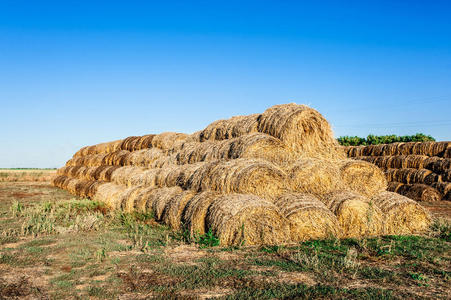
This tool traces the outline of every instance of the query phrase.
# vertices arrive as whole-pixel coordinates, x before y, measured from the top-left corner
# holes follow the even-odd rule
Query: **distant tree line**
[[[384,136],[369,135],[365,138],[360,137],[356,136],[342,136],[337,139],[340,145],[347,146],[372,145],[382,144],[386,144],[398,142],[417,142],[432,141],[436,141],[432,136],[421,133],[418,133],[414,135],[399,136],[395,135],[382,135]]]

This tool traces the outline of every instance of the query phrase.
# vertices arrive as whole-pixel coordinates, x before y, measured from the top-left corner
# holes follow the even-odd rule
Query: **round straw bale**
[[[451,148],[449,145],[448,147],[444,152],[442,156],[444,158],[451,158]]]
[[[152,146],[163,150],[170,150],[173,146],[175,142],[186,139],[188,135],[183,133],[169,132],[163,132],[163,133],[155,135],[152,140]]]
[[[66,181],[65,184],[67,186],[63,187],[70,193],[75,195],[76,185],[78,183],[78,179],[73,178],[69,178],[66,184]]]
[[[326,194],[336,190],[343,189],[344,187],[340,175],[340,169],[336,164],[330,161],[317,159],[308,159],[306,158],[297,160],[294,164],[288,171],[288,177],[290,182],[290,186],[293,191],[309,193],[316,195]]]
[[[226,143],[225,151],[223,150],[220,154],[221,158],[224,157],[231,159],[242,158],[253,158],[266,160],[280,165],[289,163],[294,159],[293,154],[285,144],[278,139],[263,133],[251,133],[253,134],[243,135],[237,138],[230,140],[230,142]]]
[[[141,186],[132,186],[134,187],[130,187],[127,194],[123,195],[124,199],[122,199],[122,210],[125,212],[131,213],[136,211],[137,213],[138,209],[137,204],[141,193],[142,193],[144,188]]]
[[[76,178],[77,172],[81,167],[82,169],[82,166],[72,166],[74,167],[69,167],[67,170],[67,176],[72,178]]]
[[[129,187],[121,194],[120,205],[120,209],[125,212],[131,212],[135,211],[133,206],[136,195],[141,191],[142,187],[140,186],[132,186],[134,187]]]
[[[157,221],[162,221],[162,215],[166,205],[173,200],[176,196],[180,195],[183,191],[180,187],[166,187],[164,188],[159,188],[154,190],[151,195],[147,200],[146,208],[152,206],[152,209],[154,216]]]
[[[286,173],[274,165],[266,161],[253,159],[234,159],[234,160],[209,163],[204,172],[195,173],[193,176],[199,175],[202,177],[196,181],[201,183],[201,189],[205,190],[209,189],[218,191],[224,193],[234,193],[251,194],[270,199],[275,199],[288,189]],[[198,186],[194,186],[194,190],[198,190]]]
[[[197,142],[185,143],[182,149],[176,152],[175,156],[178,164],[194,163],[204,161],[211,161],[221,159],[252,158],[259,158],[279,164],[285,164],[292,161],[293,155],[289,148],[279,140],[266,134],[260,133],[252,133],[235,138],[218,142],[206,141],[201,143]]]
[[[81,157],[72,157],[72,158],[68,160],[65,164],[65,166],[71,166],[76,165],[75,160],[79,159]]]
[[[138,174],[142,174],[143,170],[143,169],[139,167],[129,166],[126,166],[115,169],[112,173],[111,176],[111,181],[112,181],[118,184],[129,185],[129,180],[132,176],[133,175]]]
[[[128,200],[126,204],[129,210],[138,212],[147,213],[152,213],[152,207],[151,203],[150,198],[153,197],[153,194],[156,189],[155,187],[142,187],[135,193],[130,195]]]
[[[451,169],[447,169],[449,170],[444,171],[441,176],[442,176],[442,181],[447,182],[451,182]]]
[[[296,242],[312,239],[322,239],[332,237],[336,237],[340,235],[338,221],[336,217],[322,202],[312,195],[304,193],[286,193],[277,199],[275,203],[276,207],[278,207],[283,217],[287,218],[290,223],[290,227],[291,239]]]
[[[436,142],[416,142],[412,149],[412,154],[424,155],[431,156],[435,156],[432,151],[433,145]]]
[[[257,132],[258,120],[261,114],[252,114],[254,115],[242,116],[236,116],[226,120],[219,120],[212,123],[208,125],[205,129],[200,132],[195,134],[193,138],[203,142],[209,140],[221,140],[236,137],[253,132]]]
[[[380,156],[382,155],[385,148],[386,148],[385,145],[381,144],[383,145],[374,145],[368,148],[370,152],[368,155],[375,156]]]
[[[211,191],[205,191],[207,192],[198,193],[192,198],[188,201],[182,214],[182,225],[183,229],[187,231],[190,235],[192,237],[205,234],[206,230],[206,225],[205,220],[207,213],[208,208],[213,201],[221,195],[217,192]]]
[[[177,161],[175,155],[170,155],[168,156],[164,156],[160,158],[157,159],[151,163],[150,162],[149,168],[161,168],[170,166],[178,164],[177,163]]]
[[[290,103],[292,104],[277,105],[270,107],[263,113],[259,119],[258,130],[260,132],[269,134],[279,139],[301,155],[309,157],[320,157],[338,159],[345,159],[344,151],[340,147],[334,137],[330,126],[326,119],[317,111],[307,106]]]
[[[99,201],[105,203],[108,207],[112,209],[116,209],[120,208],[122,198],[122,194],[126,191],[126,186],[118,185],[114,183],[105,183],[97,186],[97,190],[94,196],[94,201]]]
[[[102,161],[102,165],[123,165],[124,161],[125,163],[126,156],[129,152],[130,151],[124,150],[119,150],[107,154]]]
[[[201,143],[199,142],[185,142],[178,151],[174,152],[175,157],[177,161],[177,164],[186,164],[200,162],[206,160],[207,156],[210,160],[219,159],[217,150],[218,146],[221,143],[217,142],[206,141]]]
[[[364,161],[352,160],[347,159],[341,162],[340,172],[342,180],[347,187],[352,190],[362,194],[362,195],[370,197],[382,191],[386,190],[387,186],[387,180],[382,170],[376,166],[370,163]]]
[[[348,157],[355,157],[364,156],[363,151],[365,148],[365,146],[351,146],[349,151],[348,153]]]
[[[418,183],[422,183],[430,185],[434,182],[438,182],[441,180],[439,175],[432,172],[432,171],[425,169],[417,169],[406,168],[402,169],[389,169],[385,171],[390,181],[395,181],[402,182],[408,184]]]
[[[185,189],[190,189],[196,191],[202,190],[201,185],[203,179],[206,175],[208,170],[214,163],[206,163],[202,162],[200,163],[188,164],[179,166],[179,171],[177,179],[177,185]]]
[[[451,192],[451,183],[449,182],[435,182],[431,184],[432,187],[437,189],[441,194],[444,197],[441,199],[445,199],[445,197],[444,196]]]
[[[71,166],[65,165],[67,166],[60,167],[62,168],[57,169],[56,174],[59,175],[65,175],[66,177],[68,170],[69,170]]]
[[[402,168],[414,168],[419,169],[424,168],[424,163],[428,160],[428,156],[422,155],[407,155],[409,156],[405,156],[405,160],[403,166],[402,164]]]
[[[431,217],[427,210],[416,202],[404,196],[391,192],[386,191],[371,197],[374,204],[380,208],[385,215],[385,226],[386,234],[410,234],[419,233],[427,230],[431,223]]]
[[[432,163],[428,164],[428,169],[429,169],[436,173],[443,173],[451,169],[451,159],[443,158],[445,159],[440,159]]]
[[[150,148],[152,149],[147,149],[135,151],[128,154],[124,160],[124,165],[130,165],[137,166],[148,167],[156,160],[164,157],[162,150],[155,148]]]
[[[217,166],[226,163],[222,161],[217,160],[212,162],[202,162],[193,164],[183,165],[183,168],[187,168],[185,174],[183,177],[184,181],[179,181],[180,183],[184,183],[182,187],[186,189],[190,189],[198,192],[211,189],[211,173],[215,168]]]
[[[79,197],[86,198],[87,196],[86,192],[89,185],[94,181],[89,181],[79,180],[75,187],[75,192]]]
[[[74,176],[74,178],[83,179],[84,179],[84,175],[86,171],[90,168],[88,167],[83,166],[79,168],[75,171]]]
[[[100,153],[102,154],[97,154],[89,156],[86,156],[85,159],[84,164],[87,166],[100,166],[102,163],[104,159],[107,154],[106,154]]]
[[[437,156],[442,157],[446,150],[450,147],[451,143],[451,142],[447,141],[442,141],[444,142],[436,142],[432,144],[431,149],[431,153],[428,155],[433,156]]]
[[[192,191],[183,191],[183,192],[174,197],[171,201],[167,203],[163,211],[162,216],[162,221],[167,225],[174,230],[179,230],[181,227],[181,220],[183,211],[188,201],[192,199],[196,194]]]
[[[148,134],[150,135],[145,135],[141,137],[140,136],[139,142],[137,145],[137,149],[134,150],[139,150],[151,148],[152,146],[152,141],[155,135],[156,134]]]
[[[219,239],[221,245],[278,245],[290,242],[289,222],[279,213],[275,205],[258,197],[253,195],[235,194],[231,194],[220,197],[213,201],[208,210],[206,221],[207,225]]]
[[[123,140],[121,146],[120,144],[120,149],[122,150],[133,151],[134,142],[135,144],[139,139],[141,137],[137,136],[131,136],[129,137],[128,137]]]
[[[156,179],[157,175],[160,170],[158,169],[152,169],[148,170],[144,170],[135,172],[133,172],[128,176],[127,185],[130,186],[156,187]]]
[[[418,201],[423,201],[427,202],[440,201],[442,197],[438,190],[430,186],[422,184],[407,184],[401,186],[396,192],[411,199]]]
[[[173,166],[163,167],[165,168],[160,168],[156,175],[156,185],[160,187],[169,187],[176,186],[177,184],[177,179],[180,173],[181,167],[176,165],[171,165]]]
[[[383,224],[383,214],[379,208],[367,198],[355,192],[347,191],[336,191],[321,197],[320,200],[336,215],[342,231],[342,237],[356,238],[360,237],[380,235],[384,233]]]
[[[83,179],[86,180],[97,180],[95,176],[96,172],[98,167],[88,167],[88,168],[84,170],[83,174],[81,174]]]
[[[94,167],[95,169],[94,173],[88,172],[87,173],[94,177],[91,179],[98,180],[99,180],[101,176],[102,172],[103,174],[105,170],[110,168],[110,166],[104,165],[96,167]]]
[[[88,146],[85,146],[81,148],[73,155],[73,158],[79,157],[83,156],[83,153]]]
[[[64,177],[66,178],[61,182],[61,188],[67,190],[67,187],[70,182],[72,179],[68,177]]]
[[[412,150],[415,144],[415,142],[406,142],[408,143],[404,143],[398,146],[397,150],[397,154],[400,155],[408,155],[412,154]]]
[[[97,180],[106,181],[111,181],[111,178],[114,171],[122,167],[118,166],[108,166],[105,168],[101,168],[101,170],[96,177],[97,177]]]
[[[67,180],[67,176],[63,175],[57,175],[59,176],[56,176],[52,179],[52,183],[54,186],[62,188],[63,184],[64,181]]]
[[[85,193],[86,197],[93,199],[93,198],[97,191],[97,188],[104,183],[97,181],[90,181],[91,183],[90,185],[86,186]]]
[[[392,181],[394,182],[389,182],[388,185],[387,190],[393,192],[397,192],[400,187],[404,185],[403,183]]]
[[[200,130],[188,135],[185,141],[188,142],[201,142],[200,137],[202,130]]]

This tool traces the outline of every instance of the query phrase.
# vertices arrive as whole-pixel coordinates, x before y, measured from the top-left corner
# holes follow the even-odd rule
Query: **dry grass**
[[[0,169],[0,182],[47,182],[51,180],[55,176],[57,171],[52,169]]]

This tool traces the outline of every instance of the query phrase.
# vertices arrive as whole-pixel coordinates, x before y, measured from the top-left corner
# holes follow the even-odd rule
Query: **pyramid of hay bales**
[[[204,130],[192,134],[174,133],[152,134],[132,137],[82,148],[58,172],[53,185],[63,188],[76,195],[102,201],[111,208],[131,212],[135,211],[153,214],[156,221],[166,224],[175,230],[187,230],[191,235],[202,234],[210,230],[219,238],[222,245],[237,245],[280,244],[331,237],[358,237],[388,234],[421,232],[429,226],[431,216],[413,200],[386,191],[387,182],[383,173],[379,168],[367,162],[347,159],[343,150],[334,139],[330,125],[319,112],[304,105],[286,104],[271,107],[262,113],[216,121],[207,126]]]
[[[374,164],[384,170],[387,180],[389,181],[388,190],[408,197],[418,201],[428,201],[451,200],[451,142],[447,141],[441,142],[414,142],[386,144],[363,146],[350,146],[343,148],[349,157],[359,160],[363,160]]]

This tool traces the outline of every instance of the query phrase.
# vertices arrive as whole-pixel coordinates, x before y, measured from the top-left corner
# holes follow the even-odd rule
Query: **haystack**
[[[290,231],[292,241],[297,242],[312,239],[320,239],[340,236],[340,232],[337,218],[322,202],[312,195],[304,193],[286,193],[277,199],[275,203],[276,207],[278,207],[283,217],[287,218],[290,223]]]
[[[232,194],[220,197],[215,200],[208,209],[206,224],[219,239],[221,245],[259,245],[263,244],[272,245],[286,244],[290,237],[289,222],[283,217],[279,213],[275,205],[258,197],[253,195]]]
[[[356,238],[366,236],[373,236],[380,235],[384,233],[383,215],[380,209],[367,198],[358,193],[349,191],[337,191],[323,196],[319,199],[337,216],[338,222],[342,230],[342,237]]]
[[[340,190],[345,188],[340,176],[340,170],[336,163],[325,160],[303,158],[305,159],[300,159],[290,166],[289,170],[287,171],[291,190],[299,192],[308,193],[316,195],[323,195],[333,191]]]
[[[381,169],[374,165],[370,163],[363,161],[349,159],[340,162],[340,171],[343,182],[348,188],[361,194],[365,196],[370,197],[382,191],[386,190],[387,186],[387,180],[384,174]]]
[[[420,233],[426,231],[429,227],[431,223],[431,217],[427,210],[413,200],[396,193],[385,191],[371,198],[374,204],[381,209],[385,216],[385,230],[386,234],[393,234],[398,235]]]

